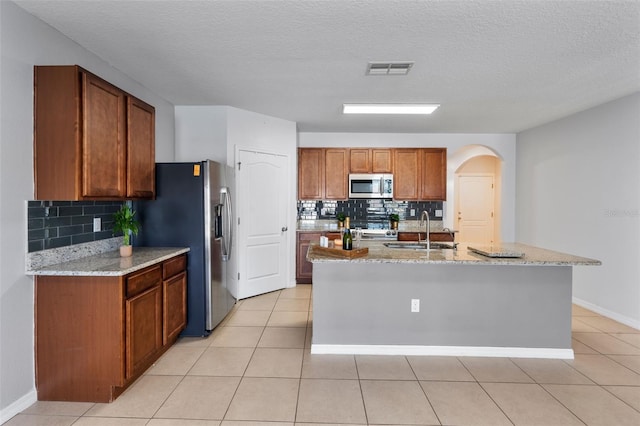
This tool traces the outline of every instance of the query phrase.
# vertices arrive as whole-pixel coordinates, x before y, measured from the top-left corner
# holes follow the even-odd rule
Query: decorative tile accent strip
[[[113,238],[113,213],[118,210],[122,203],[121,201],[28,201],[27,206],[28,216],[27,220],[28,234],[28,252],[33,252]],[[93,232],[93,218],[101,218],[101,232]]]

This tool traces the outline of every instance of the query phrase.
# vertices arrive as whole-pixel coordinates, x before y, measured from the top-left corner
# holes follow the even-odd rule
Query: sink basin
[[[420,242],[389,242],[387,243],[383,243],[383,245],[389,248],[402,249],[427,250],[427,244]],[[453,244],[437,242],[430,242],[430,249],[455,249],[457,244]]]

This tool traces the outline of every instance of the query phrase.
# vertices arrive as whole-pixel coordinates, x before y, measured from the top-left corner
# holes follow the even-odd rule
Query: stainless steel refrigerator
[[[141,224],[140,232],[134,239],[134,246],[145,246],[166,247],[187,246],[191,249],[187,256],[187,324],[182,336],[203,336],[209,334],[226,316],[236,301],[230,292],[229,265],[232,261],[233,227],[232,192],[234,168],[209,160],[191,163],[156,163],[156,200],[134,201],[134,209]]]

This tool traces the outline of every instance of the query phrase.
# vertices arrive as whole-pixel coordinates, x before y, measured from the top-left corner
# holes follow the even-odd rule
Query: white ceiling
[[[175,105],[228,105],[297,122],[300,131],[359,132],[508,133],[524,130],[640,90],[640,2],[636,0],[592,1],[537,1],[317,0],[123,1],[20,1],[16,3]],[[441,103],[441,107],[432,116],[342,116],[341,105],[345,102]],[[368,61],[415,61],[408,76],[364,76]]]

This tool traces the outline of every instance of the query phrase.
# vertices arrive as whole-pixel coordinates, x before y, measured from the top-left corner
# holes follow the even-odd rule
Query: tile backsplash
[[[423,201],[402,201],[371,199],[351,199],[344,201],[334,201],[302,200],[298,200],[298,219],[335,219],[336,213],[341,212],[350,217],[352,222],[381,222],[388,221],[389,214],[393,213],[397,213],[401,220],[414,219],[419,219],[421,213],[425,210],[429,212],[429,217],[434,220],[442,220],[443,205],[442,201],[427,202]]]
[[[27,206],[28,226],[28,252],[32,252],[113,238],[113,214],[122,206],[122,201],[28,201]],[[93,218],[101,218],[101,231],[93,232]]]

